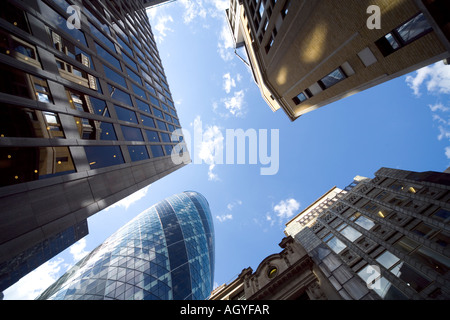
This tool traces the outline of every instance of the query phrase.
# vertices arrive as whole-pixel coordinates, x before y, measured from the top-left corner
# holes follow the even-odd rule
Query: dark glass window
[[[171,155],[172,154],[173,146],[171,145],[165,145],[164,147],[166,151],[167,156],[168,155]]]
[[[123,91],[112,86],[113,85],[108,84],[109,91],[112,98],[117,100],[118,101],[125,103],[126,105],[133,106],[130,95]]]
[[[106,102],[103,100],[89,96],[88,98],[93,108],[93,110],[95,114],[109,117],[110,116],[108,111],[107,109]]]
[[[113,81],[122,86],[125,88],[127,88],[126,82],[124,77],[123,77],[116,72],[111,69],[105,65],[103,65],[105,74],[108,79]]]
[[[47,80],[34,76],[17,69],[4,65],[0,65],[0,72],[2,73],[2,77],[0,77],[0,91],[6,93],[23,97],[47,103],[51,103],[53,102],[47,82]]]
[[[163,119],[163,114],[160,110],[156,108],[152,108],[153,110],[153,114],[157,117]]]
[[[60,28],[60,29],[69,34],[69,35],[80,43],[87,47],[86,39],[84,33],[80,30],[76,28],[69,29],[67,25],[67,19],[55,11],[47,5],[42,1],[40,1],[39,4],[41,8],[41,13],[45,19],[45,20],[50,22],[54,24]]]
[[[151,113],[150,108],[150,106],[146,103],[138,99],[135,99],[139,110],[149,113]]]
[[[4,19],[5,20],[17,27],[28,33],[31,33],[29,27],[25,14],[21,9],[15,6],[7,1],[3,1],[2,4],[2,8],[0,11],[0,18]]]
[[[132,86],[133,92],[141,98],[144,99],[146,99],[146,95],[143,89],[142,89],[133,83],[131,84]]]
[[[164,152],[162,148],[162,146],[158,145],[152,145],[151,147],[150,145],[153,157],[162,157],[164,156]]]
[[[119,146],[86,146],[84,147],[86,154],[87,158],[91,169],[96,169],[116,165],[124,163],[123,156]]]
[[[387,56],[406,45],[412,42],[428,33],[432,31],[432,28],[423,13],[420,13],[403,24],[399,27],[393,30],[375,42],[383,56]]]
[[[99,56],[104,59],[119,70],[122,70],[121,67],[119,60],[117,59],[111,54],[101,46],[99,44],[95,43],[96,49]]]
[[[47,131],[47,126],[41,111],[2,103],[0,103],[0,137],[18,137],[41,138],[48,138]]]
[[[293,98],[294,103],[297,105],[307,100],[307,99],[306,95],[302,92],[301,93],[297,95],[297,96]]]
[[[162,141],[165,142],[171,142],[171,138],[170,138],[169,134],[165,133],[160,133],[161,135]]]
[[[168,131],[166,126],[165,122],[159,120],[155,120],[157,121],[157,125],[159,129],[163,130]]]
[[[139,161],[149,159],[149,156],[147,150],[145,146],[128,146],[128,150],[132,161]]]
[[[119,37],[115,37],[117,38],[117,40],[121,46],[126,51],[132,56],[133,56],[133,52],[129,46]]]
[[[89,23],[92,34],[110,49],[114,52],[116,52],[115,48],[114,43],[110,40],[98,29],[90,23]]]
[[[160,105],[159,100],[150,95],[150,99],[151,103],[159,107]]]
[[[411,19],[395,30],[404,44],[406,44],[429,32],[432,28],[429,23],[422,12],[420,14]]]
[[[145,130],[146,133],[148,138],[149,142],[160,142],[160,140],[157,132],[155,131],[149,130]]]
[[[134,72],[127,67],[126,66],[126,71],[128,76],[138,83],[138,84],[143,85],[142,82],[141,78]]]
[[[73,163],[71,154],[68,147],[2,147],[0,150],[0,164],[0,186],[5,186],[53,177],[61,175],[75,172],[75,168]]]
[[[142,114],[140,114],[141,120],[143,125],[146,126],[150,127],[155,128],[155,126],[153,118],[146,116]]]
[[[133,123],[138,123],[137,118],[135,112],[132,111],[126,108],[125,108],[115,105],[116,112],[119,120],[125,121]]]
[[[131,127],[122,125],[121,127],[123,135],[125,140],[130,141],[144,141],[141,130],[138,128]]]
[[[122,56],[126,63],[136,70],[138,70],[136,63],[130,58],[129,58],[127,54],[123,53]]]
[[[321,89],[326,89],[345,79],[346,75],[345,74],[341,68],[338,68],[323,78],[319,81],[319,85],[323,88]]]

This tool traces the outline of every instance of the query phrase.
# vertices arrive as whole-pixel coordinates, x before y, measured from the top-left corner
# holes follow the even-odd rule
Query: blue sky
[[[148,207],[171,195],[188,190],[194,190],[203,194],[209,201],[215,225],[216,243],[215,285],[231,282],[244,268],[251,267],[255,270],[264,258],[282,250],[278,245],[284,236],[283,231],[286,222],[333,186],[344,188],[358,175],[370,177],[382,166],[417,171],[444,171],[450,164],[450,67],[440,62],[308,113],[292,123],[281,110],[273,113],[263,100],[247,66],[235,55],[225,17],[228,0],[178,0],[148,12],[170,88],[175,101],[183,131],[193,135],[194,124],[202,123],[204,143],[190,147],[191,157],[203,160],[201,164],[192,163],[143,189],[89,219],[89,235],[5,291],[5,299],[33,299],[44,290],[85,254],[91,251],[124,224]],[[235,164],[206,163],[213,155],[227,129],[265,130],[279,129],[279,169],[276,175],[260,175],[260,168],[264,167],[259,158],[256,164]]]

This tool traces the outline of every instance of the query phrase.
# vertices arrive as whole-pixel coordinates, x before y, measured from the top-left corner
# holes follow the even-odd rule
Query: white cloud
[[[60,276],[61,267],[64,266],[64,261],[61,257],[53,260],[51,260],[45,263],[21,279],[14,285],[4,291],[5,300],[33,300],[57,280]]]
[[[174,32],[174,30],[169,27],[169,23],[173,23],[174,20],[173,20],[172,16],[168,15],[162,15],[164,16],[159,16],[155,25],[154,24],[154,29],[159,32],[157,33],[159,34],[155,35],[155,40],[160,44],[167,35],[167,32]]]
[[[219,37],[218,47],[218,51],[221,57],[224,61],[229,61],[233,59],[234,55],[234,41],[232,35],[224,16],[222,23],[222,26],[221,31]]]
[[[188,24],[198,17],[202,18],[206,18],[207,10],[204,8],[203,1],[199,0],[178,0],[178,1],[184,8],[184,16],[183,14],[184,23]]]
[[[245,115],[244,104],[244,99],[245,95],[244,91],[245,90],[235,91],[233,97],[226,98],[221,101],[224,103],[225,107],[233,116],[238,117],[242,117]]]
[[[238,205],[242,205],[243,202],[240,200],[236,200],[238,201],[234,201],[230,203],[227,205],[227,209],[230,211],[233,210],[234,207]]]
[[[446,147],[445,150],[445,154],[448,159],[450,159],[450,147]]]
[[[282,200],[276,205],[275,205],[273,209],[279,218],[283,219],[287,219],[293,216],[300,207],[300,203],[291,197],[290,199]]]
[[[227,73],[223,75],[224,83],[223,82],[223,87],[226,93],[230,93],[231,89],[235,87],[236,87],[236,81],[231,77],[230,73]]]
[[[225,215],[217,216],[216,215],[216,219],[220,221],[218,222],[222,222],[221,223],[227,220],[230,220],[234,217],[230,214],[223,214]]]
[[[420,69],[415,72],[415,76],[409,75],[406,78],[406,82],[413,91],[414,95],[419,96],[421,95],[420,89],[422,85],[425,84],[428,93],[436,94],[443,93],[450,93],[450,66],[446,65],[441,61],[434,64]]]
[[[449,110],[450,110],[450,108],[446,107],[441,103],[438,103],[434,105],[429,105],[430,110],[433,112],[435,112],[439,110],[440,111],[445,112]]]
[[[75,262],[77,262],[79,261],[87,255],[90,252],[85,250],[86,246],[86,240],[84,237],[77,242],[71,246],[69,250],[72,255]]]
[[[147,193],[150,186],[148,186],[136,192],[121,200],[106,208],[105,211],[107,211],[113,208],[117,207],[121,207],[126,210],[133,204],[142,198],[146,196]]]
[[[198,158],[204,162],[209,165],[208,174],[208,179],[212,181],[216,181],[220,180],[217,174],[213,172],[215,165],[223,163],[223,143],[224,137],[218,126],[212,125],[214,126],[208,126],[203,130],[202,134],[202,139],[194,146],[195,148],[196,155],[194,155],[195,159]],[[200,116],[197,116],[194,120],[194,128],[200,128],[202,125]]]
[[[438,139],[439,141],[443,139],[444,138],[450,139],[450,131],[441,126],[437,127],[439,128],[440,133],[438,137]]]

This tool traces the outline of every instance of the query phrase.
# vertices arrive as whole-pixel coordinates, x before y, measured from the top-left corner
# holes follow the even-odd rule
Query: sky
[[[184,134],[193,137],[188,147],[192,159],[191,163],[93,216],[88,219],[89,235],[23,278],[13,286],[4,291],[5,299],[33,300],[78,261],[135,216],[168,196],[188,190],[198,191],[208,199],[214,222],[216,263],[214,284],[218,286],[233,281],[243,269],[250,267],[255,270],[263,259],[282,250],[278,245],[284,237],[285,223],[334,186],[343,188],[350,184],[356,175],[372,178],[379,168],[385,167],[416,171],[443,171],[450,166],[450,67],[439,62],[310,112],[291,123],[282,110],[273,113],[264,101],[248,67],[235,54],[225,15],[229,0],[178,0],[147,11]],[[267,153],[259,154],[251,163],[248,151],[243,164],[238,164],[236,151],[234,165],[225,160],[232,155],[226,150],[226,131],[239,129],[256,134],[259,143],[267,146]],[[262,175],[262,169],[272,165],[271,175]],[[194,137],[200,126],[202,135]]]

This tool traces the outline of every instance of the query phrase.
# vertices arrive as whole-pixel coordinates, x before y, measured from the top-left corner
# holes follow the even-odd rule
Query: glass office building
[[[61,300],[78,299],[84,300],[91,299],[108,300],[112,299],[125,300],[129,299],[140,300],[203,300],[209,297],[213,287],[214,271],[214,228],[208,202],[200,193],[190,191],[174,195],[147,209],[115,233],[78,263],[37,298]]]
[[[0,165],[0,288],[0,292],[31,270],[25,267],[21,276],[13,266],[26,265],[28,257],[33,260],[32,266],[42,265],[49,257],[46,253],[38,263],[37,256],[30,256],[30,252],[38,252],[59,235],[81,223],[94,214],[183,166],[189,161],[187,152],[180,151],[181,127],[145,8],[152,4],[139,0],[25,0],[3,0],[0,15]],[[172,150],[177,150],[186,161],[175,163],[171,158]]]

